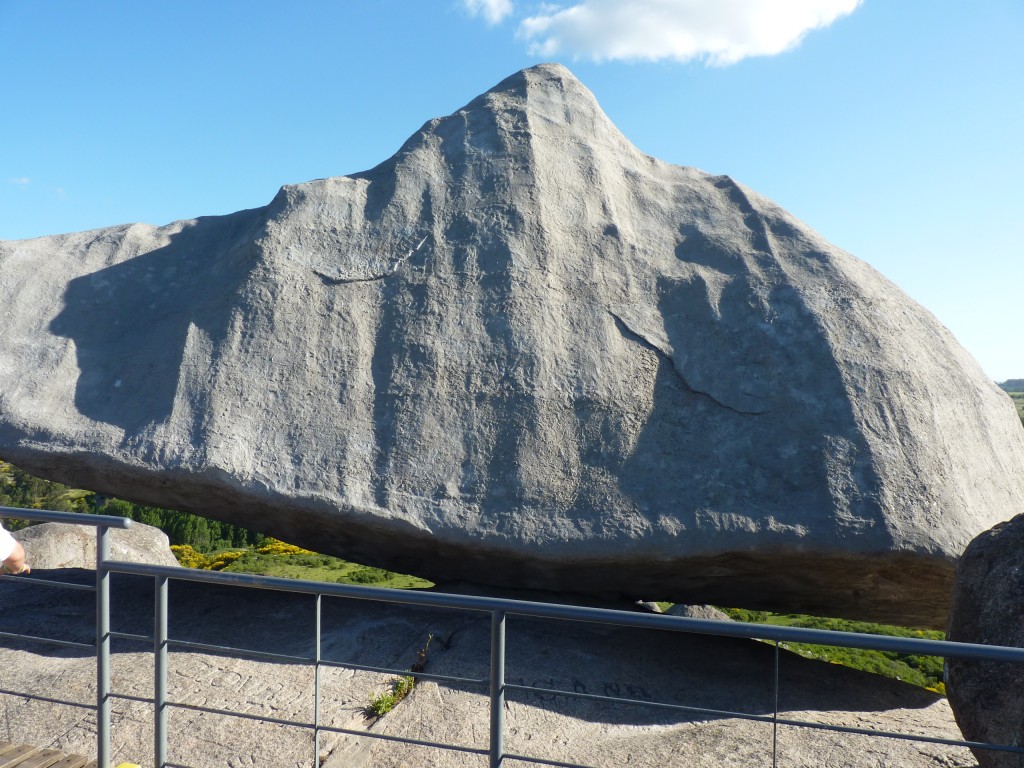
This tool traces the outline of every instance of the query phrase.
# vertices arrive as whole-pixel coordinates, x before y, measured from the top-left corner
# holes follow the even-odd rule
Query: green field
[[[1018,415],[1024,423],[1024,392],[1010,392],[1009,394],[1017,410]]]
[[[842,665],[899,680],[945,695],[943,679],[943,659],[938,657],[797,643],[780,643],[780,647],[803,656]],[[897,626],[794,614],[779,614],[741,609],[723,609],[733,620],[777,625],[912,638],[938,640],[945,639],[944,633],[936,630],[923,630]]]

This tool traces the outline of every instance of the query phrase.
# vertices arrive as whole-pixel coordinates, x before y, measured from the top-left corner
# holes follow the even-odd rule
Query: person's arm
[[[20,543],[15,542],[14,548],[10,556],[3,561],[4,570],[11,574],[25,574],[30,573],[31,569],[25,562],[25,553],[24,549]]]
[[[30,569],[25,562],[25,552],[21,544],[16,541],[7,530],[0,524],[0,558],[3,564],[3,571],[13,574],[30,573]]]

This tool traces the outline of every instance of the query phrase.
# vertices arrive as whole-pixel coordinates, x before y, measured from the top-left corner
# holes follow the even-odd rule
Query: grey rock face
[[[947,636],[952,641],[1024,647],[1024,514],[1013,519],[979,535],[968,547],[957,566]],[[966,740],[1024,747],[1024,665],[950,659],[947,663],[947,687],[950,704]],[[1024,755],[978,749],[975,754],[982,768],[1024,768]]]
[[[541,65],[516,74],[452,115],[428,122],[390,159],[368,172],[286,187],[264,208],[156,227],[137,225],[0,244],[0,455],[45,477],[247,525],[311,548],[433,578],[639,598],[837,614],[915,624],[944,625],[953,561],[973,535],[1023,508],[1024,437],[1009,400],[935,319],[868,266],[836,248],[775,205],[729,178],[660,162],[639,152],[606,118],[589,92],[560,65]]]
[[[95,569],[96,563],[96,535],[92,527],[57,523],[45,523],[20,530],[16,536],[25,548],[28,562],[34,570],[77,568]],[[151,526],[135,523],[128,529],[110,529],[110,557],[115,560],[170,566],[179,566],[177,561],[170,549],[167,535],[159,529]]]

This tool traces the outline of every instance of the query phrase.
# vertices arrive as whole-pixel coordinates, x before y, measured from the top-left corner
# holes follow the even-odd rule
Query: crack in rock
[[[630,327],[626,321],[612,310],[607,310],[616,322],[616,326],[624,337],[631,339],[655,352],[670,363],[672,368],[688,391],[696,395],[705,397],[721,407],[738,414],[743,415],[757,416],[765,414],[767,411],[750,411],[739,409],[724,402],[707,392],[694,388],[679,369],[671,352],[642,333]]]
[[[380,281],[393,276],[424,244],[430,235],[425,235],[416,246],[409,250],[406,255],[398,260],[387,270],[382,273],[364,277],[343,277],[329,274],[316,268],[311,269],[326,285],[337,285],[372,282]]]

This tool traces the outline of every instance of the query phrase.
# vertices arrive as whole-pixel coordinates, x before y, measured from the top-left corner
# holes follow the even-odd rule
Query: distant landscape
[[[1024,379],[1010,379],[999,384],[1000,387],[1010,395],[1016,407],[1018,415],[1024,425]]]

